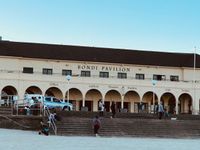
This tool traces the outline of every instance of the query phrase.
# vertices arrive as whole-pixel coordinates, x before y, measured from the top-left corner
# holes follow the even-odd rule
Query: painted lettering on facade
[[[91,65],[93,66],[87,65],[78,65],[78,69],[85,70],[98,70],[98,66],[95,66]]]
[[[99,88],[99,86],[97,85],[89,85],[89,88]]]
[[[108,86],[108,88],[118,88],[118,86],[110,86],[112,85]]]
[[[128,89],[133,90],[137,90],[137,88],[135,87],[128,87]]]
[[[59,86],[59,84],[57,83],[49,83],[50,86]]]
[[[108,66],[102,66],[88,65],[78,65],[78,69],[81,70],[95,70],[107,72],[111,71],[118,72],[130,72],[130,68],[128,67],[122,67]]]

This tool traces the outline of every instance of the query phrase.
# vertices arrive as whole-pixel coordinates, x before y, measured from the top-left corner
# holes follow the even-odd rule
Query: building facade
[[[170,113],[181,114],[179,113],[199,114],[200,86],[199,79],[200,81],[200,62],[198,65],[199,56],[196,54],[196,65],[194,68],[194,54],[153,52],[132,50],[124,50],[104,48],[58,45],[14,42],[4,41],[0,41],[0,82],[1,100],[10,99],[17,96],[18,101],[23,101],[24,94],[39,94],[58,97],[63,100],[68,100],[73,103],[75,111],[78,111],[85,107],[89,111],[97,111],[98,107],[98,100],[102,99],[105,104],[106,111],[110,111],[110,106],[112,101],[116,102],[118,110],[137,113],[142,105],[142,111],[149,113],[153,112],[157,104],[162,101],[166,110]],[[65,78],[68,74],[72,78]]]

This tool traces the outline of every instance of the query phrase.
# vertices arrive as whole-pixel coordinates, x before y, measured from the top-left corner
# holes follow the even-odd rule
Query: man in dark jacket
[[[112,102],[111,106],[112,118],[114,118],[116,113],[116,106],[115,102]]]
[[[101,122],[98,116],[94,116],[96,117],[93,119],[93,127],[95,136],[98,136],[98,132],[101,126]]]

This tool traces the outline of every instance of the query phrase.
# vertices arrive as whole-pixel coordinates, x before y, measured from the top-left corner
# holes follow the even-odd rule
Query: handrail
[[[50,125],[52,128],[56,136],[57,134],[57,127],[54,119],[50,119],[52,120],[49,120]],[[50,118],[49,115],[50,117],[50,112],[48,108],[46,106],[44,109],[44,115],[45,115],[49,118]]]

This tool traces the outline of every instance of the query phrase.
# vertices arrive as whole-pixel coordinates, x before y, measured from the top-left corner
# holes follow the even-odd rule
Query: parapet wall
[[[38,116],[8,116],[0,115],[0,128],[16,129],[31,130],[39,130],[40,128],[40,121],[42,121],[42,117]]]

